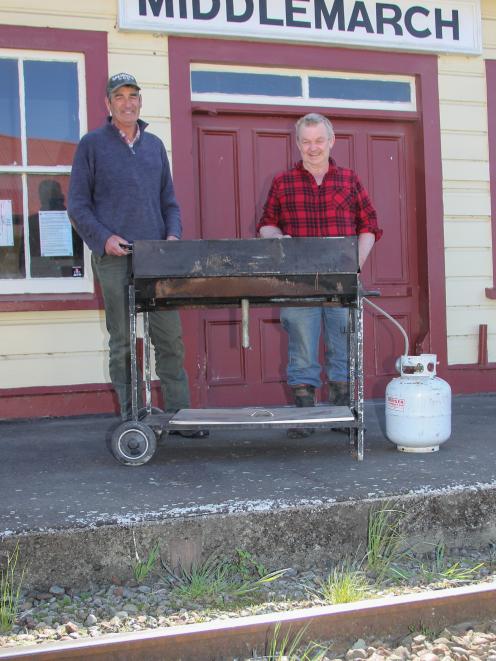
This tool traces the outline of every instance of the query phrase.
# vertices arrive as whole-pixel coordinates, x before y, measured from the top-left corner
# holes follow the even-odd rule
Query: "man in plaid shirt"
[[[359,267],[363,266],[375,242],[383,234],[377,224],[376,212],[365,189],[353,170],[338,167],[330,155],[335,139],[332,123],[325,117],[315,112],[298,119],[296,126],[296,140],[302,159],[291,169],[276,176],[272,183],[257,230],[262,238],[320,237],[358,235]],[[288,361],[287,374],[288,384],[292,389],[296,406],[315,406],[315,389],[321,386],[321,368],[318,357],[321,328],[323,323],[325,347],[325,368],[329,383],[329,403],[336,405],[349,405],[347,338],[348,312],[344,307],[290,307],[281,309],[281,324],[288,334]],[[313,429],[289,429],[288,435],[293,438],[310,435]]]

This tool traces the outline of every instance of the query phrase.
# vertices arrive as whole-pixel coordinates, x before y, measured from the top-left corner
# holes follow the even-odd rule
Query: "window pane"
[[[75,63],[61,62],[27,61],[24,65],[26,124],[28,143],[28,165],[70,165],[79,139],[79,113],[77,67]]]
[[[21,175],[0,174],[0,278],[25,278],[25,273],[22,192]]]
[[[394,102],[411,102],[411,89],[409,84],[405,82],[373,80],[336,78],[310,77],[309,82],[310,97],[317,98],[379,101]]]
[[[29,223],[29,240],[31,260],[31,277],[82,277],[84,273],[83,243],[70,224],[66,211],[66,201],[69,179],[67,175],[51,176],[34,175],[28,177]]]
[[[191,87],[193,93],[213,93],[259,95],[297,97],[302,95],[302,86],[300,76],[287,76],[272,74],[260,74],[214,71],[191,71]]]
[[[18,69],[16,60],[0,59],[0,148],[0,165],[20,165],[22,157],[21,153],[20,130],[19,97]]]

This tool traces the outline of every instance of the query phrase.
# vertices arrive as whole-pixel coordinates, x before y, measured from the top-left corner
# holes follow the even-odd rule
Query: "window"
[[[416,111],[415,81],[413,76],[369,74],[360,74],[336,71],[331,74],[314,71],[298,71],[297,73],[278,69],[270,70],[254,67],[232,66],[192,63],[190,71],[191,97],[193,101],[220,102],[230,102],[234,95],[236,103],[261,103],[287,105],[307,105],[337,108],[353,108],[377,110],[402,111]]]
[[[0,104],[3,110],[0,114],[0,284],[2,293],[51,293],[92,291],[91,270],[88,266],[88,252],[80,238],[72,228],[66,210],[66,203],[71,165],[75,150],[80,138],[86,131],[86,114],[84,80],[84,60],[81,54],[60,53],[0,51]]]

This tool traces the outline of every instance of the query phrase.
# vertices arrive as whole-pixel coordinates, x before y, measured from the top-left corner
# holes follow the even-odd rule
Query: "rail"
[[[423,622],[433,629],[440,629],[461,622],[494,618],[496,591],[493,583],[487,583],[418,593],[395,597],[389,597],[333,606],[319,607],[191,625],[186,625],[142,632],[107,635],[97,639],[41,644],[34,647],[12,648],[0,651],[0,659],[59,661],[73,659],[97,659],[101,661],[202,661],[227,660],[244,655],[248,658],[253,650],[262,651],[279,624],[282,634],[289,631],[295,633],[305,628],[301,643],[313,640],[331,640],[339,644],[352,643],[358,638],[375,637],[389,635],[408,635],[410,626]]]

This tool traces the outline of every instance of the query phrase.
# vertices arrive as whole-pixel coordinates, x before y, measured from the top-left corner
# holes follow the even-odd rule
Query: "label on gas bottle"
[[[405,399],[403,398],[396,397],[392,396],[388,396],[387,399],[387,404],[388,408],[392,410],[397,411],[403,412],[405,408]]]

